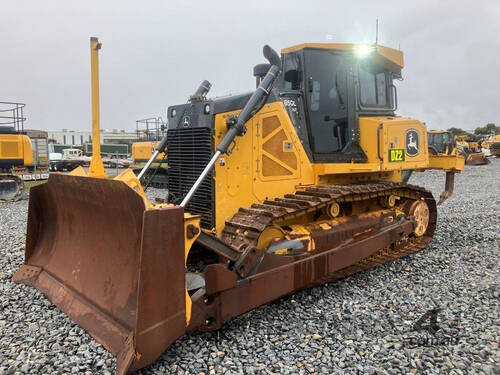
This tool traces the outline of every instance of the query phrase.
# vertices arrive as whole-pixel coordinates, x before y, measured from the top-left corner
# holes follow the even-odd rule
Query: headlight
[[[355,47],[355,55],[359,58],[364,58],[371,54],[371,53],[375,48],[375,47],[370,45],[364,44],[360,44]]]

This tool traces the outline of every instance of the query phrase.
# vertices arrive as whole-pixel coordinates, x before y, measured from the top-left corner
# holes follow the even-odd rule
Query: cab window
[[[387,91],[388,87],[387,82],[387,73],[383,71],[379,72],[373,71],[370,66],[366,66],[360,65],[359,72],[359,83],[361,104],[365,106],[376,107],[389,107],[390,105],[387,99]]]
[[[309,118],[312,149],[316,153],[329,153],[341,151],[345,144],[345,138],[347,131],[347,77],[345,63],[345,58],[342,54],[330,51],[322,51],[310,50],[305,52],[306,80],[306,96]]]
[[[284,86],[285,89],[293,90],[297,90],[301,88],[301,84],[300,59],[297,53],[289,53],[284,56],[283,68]]]

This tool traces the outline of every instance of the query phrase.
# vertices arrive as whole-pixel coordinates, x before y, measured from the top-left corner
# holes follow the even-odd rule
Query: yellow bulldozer
[[[429,152],[433,155],[443,154],[446,155],[452,155],[461,154],[465,159],[465,164],[470,165],[482,165],[491,163],[490,162],[481,150],[478,142],[475,142],[468,139],[468,136],[453,136],[451,132],[444,130],[428,130],[428,144]]]
[[[173,342],[190,330],[218,330],[227,320],[301,289],[329,282],[415,252],[427,246],[435,232],[437,221],[436,201],[429,190],[400,182],[402,171],[436,169],[446,172],[446,185],[440,201],[444,201],[453,191],[454,174],[464,168],[464,158],[458,155],[429,155],[426,125],[419,120],[397,116],[397,92],[393,81],[402,77],[403,52],[379,45],[334,44],[302,44],[283,49],[280,55],[266,45],[263,51],[267,63],[254,66],[257,88],[249,93],[212,99],[206,98],[209,86],[201,84],[197,98],[168,108],[169,130],[141,172],[145,173],[159,154],[167,147],[169,201],[157,204],[149,202],[138,179],[129,169],[114,179],[53,174],[46,184],[32,188],[30,196],[25,261],[12,279],[37,288],[116,357],[116,374],[129,374],[155,361]],[[195,249],[204,267],[187,266]]]
[[[486,156],[481,150],[478,142],[472,140],[466,135],[454,136],[456,142],[457,152],[464,156],[466,159],[466,165],[481,165],[490,164],[490,160]]]

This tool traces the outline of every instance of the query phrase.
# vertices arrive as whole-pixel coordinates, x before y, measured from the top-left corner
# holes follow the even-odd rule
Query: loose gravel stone
[[[500,159],[492,159],[491,165],[470,167],[456,177],[455,191],[452,197],[438,208],[438,226],[433,240],[428,247],[420,252],[333,283],[296,293],[234,319],[215,332],[196,332],[188,334],[174,343],[156,362],[138,374],[422,374],[500,374],[500,270],[499,259]],[[111,374],[115,372],[115,360],[107,351],[62,313],[39,292],[26,286],[12,283],[11,277],[23,261],[28,200],[14,202],[0,202],[0,374]],[[410,183],[427,187],[437,198],[444,187],[444,173],[439,170],[413,174]],[[166,192],[150,188],[147,193],[151,198],[164,196]],[[430,310],[429,319],[420,319]]]

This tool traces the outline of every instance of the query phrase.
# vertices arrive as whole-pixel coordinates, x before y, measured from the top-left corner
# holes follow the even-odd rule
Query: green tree
[[[495,125],[494,123],[489,123],[482,127],[478,127],[474,130],[474,134],[478,135],[495,134],[500,134],[500,127]]]
[[[452,127],[448,129],[447,129],[453,136],[460,135],[467,135],[470,133],[460,128]]]
[[[461,136],[466,135],[468,140],[475,141],[479,138],[475,135],[467,131],[460,128],[452,127],[448,129],[447,130],[454,136]]]

